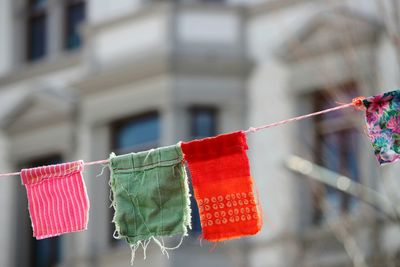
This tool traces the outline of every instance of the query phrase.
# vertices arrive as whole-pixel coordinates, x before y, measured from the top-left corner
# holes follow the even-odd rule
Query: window
[[[115,123],[113,127],[113,149],[121,153],[125,153],[136,152],[157,147],[159,145],[160,131],[160,125],[159,116],[157,112],[153,112],[137,116],[132,118],[124,119]]]
[[[190,109],[191,117],[191,138],[194,139],[203,138],[215,135],[216,133],[216,109],[211,107],[195,107]]]
[[[72,50],[80,47],[82,42],[81,36],[79,33],[79,27],[85,18],[85,2],[81,0],[68,0],[65,9],[65,49]]]
[[[204,138],[216,135],[216,116],[217,112],[215,108],[211,107],[195,107],[190,109],[190,117],[191,131],[190,135],[191,139],[197,139]],[[200,218],[198,209],[197,204],[194,198],[193,189],[190,183],[191,198],[192,218],[192,232],[196,234],[201,232]],[[190,175],[189,171],[187,175]]]
[[[344,175],[356,181],[359,180],[357,153],[359,134],[350,115],[344,110],[340,111],[332,112],[315,117],[316,134],[315,147],[315,159],[318,164],[327,168],[341,175]],[[325,199],[330,209],[323,211],[320,204],[315,206],[314,218],[314,222],[318,223],[322,221],[323,216],[328,219],[337,217],[341,214],[354,211],[357,204],[356,199],[331,187],[322,187],[319,193],[314,197],[318,201]],[[314,106],[315,110],[322,110],[337,105],[334,100],[339,99],[344,101],[351,101],[351,99],[357,96],[357,92],[354,82],[343,86],[338,95],[332,96],[326,91],[314,94]]]
[[[34,61],[38,60],[42,58],[46,55],[47,49],[47,32],[47,15],[46,11],[47,5],[47,0],[29,0],[28,4],[28,8],[27,31],[27,61]]]
[[[159,146],[160,132],[160,122],[158,112],[151,112],[144,114],[124,119],[117,121],[111,125],[112,129],[112,150],[116,152],[116,154],[123,154],[151,149]],[[114,246],[118,244],[118,240],[112,237],[115,229],[114,223],[111,223],[110,226],[110,243]],[[114,213],[113,209],[110,209],[109,218],[110,223]]]
[[[15,236],[17,240],[15,249],[16,253],[16,266],[47,267],[55,266],[61,261],[62,251],[62,237],[55,237],[39,240],[32,237],[32,229],[27,206],[27,200],[25,188],[21,185],[19,180],[17,186],[17,206],[18,207],[16,214],[17,232]],[[20,168],[27,168],[61,163],[61,157],[58,155],[53,155],[33,160],[20,164]]]

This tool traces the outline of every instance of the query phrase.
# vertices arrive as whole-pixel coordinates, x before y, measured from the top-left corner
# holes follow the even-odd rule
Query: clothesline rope
[[[102,164],[106,164],[110,162],[109,161],[108,159],[104,159],[106,160],[101,160],[88,162],[84,162],[84,164],[82,165],[86,166]],[[13,172],[9,173],[2,173],[1,172],[0,177],[13,176],[17,176],[21,174],[21,172]]]
[[[304,115],[288,119],[273,123],[260,126],[261,127],[251,127],[247,130],[245,132],[246,134],[251,133],[257,132],[257,131],[277,126],[285,124],[296,121],[299,121],[304,119],[322,114],[331,112],[343,109],[348,108],[356,105],[353,103],[347,103],[349,104],[345,104],[332,108]]]
[[[296,121],[299,121],[311,117],[331,112],[351,107],[354,107],[360,109],[362,106],[362,100],[366,98],[363,97],[355,97],[351,103],[344,104],[331,108],[316,112],[296,117],[284,120],[269,124],[264,125],[257,127],[250,127],[248,130],[244,131],[247,134],[256,132],[265,129],[285,124]],[[94,161],[88,162],[84,162],[84,166],[88,166],[102,164],[106,164],[110,162],[107,158],[103,160]],[[16,176],[20,176],[20,172],[11,172],[9,173],[0,173],[0,177]]]

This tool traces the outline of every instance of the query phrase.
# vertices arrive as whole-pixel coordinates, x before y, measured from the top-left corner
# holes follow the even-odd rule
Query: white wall
[[[11,7],[12,0],[4,0],[0,2],[0,59],[1,57],[0,64],[0,77],[5,73],[11,69],[12,63],[12,58],[13,60],[12,54],[16,51],[13,51],[12,42],[13,38],[12,15],[13,13]]]
[[[130,61],[133,58],[140,58],[141,56],[150,54],[155,51],[159,51],[164,49],[168,40],[167,35],[167,27],[168,25],[164,14],[156,14],[152,16],[148,16],[138,19],[131,19],[128,21],[118,24],[111,28],[107,28],[103,29],[95,36],[92,44],[97,61],[103,64],[113,64]]]
[[[114,19],[137,10],[144,1],[145,0],[115,0],[111,1],[107,0],[92,0],[87,2],[89,3],[88,10],[88,18],[90,23],[93,24],[101,22],[105,22],[105,21]]]
[[[189,43],[204,43],[226,45],[239,42],[240,34],[240,19],[235,13],[211,12],[208,9],[203,11],[191,11],[179,13],[177,18],[178,36],[182,42]]]
[[[377,87],[379,88],[376,93],[380,92],[384,92],[394,90],[400,87],[400,54],[398,60],[395,50],[392,43],[387,36],[383,36],[383,37],[378,44],[377,49],[376,63],[377,77]]]
[[[264,217],[264,224],[261,234],[251,238],[262,244],[269,244],[266,248],[261,247],[251,252],[251,258],[252,266],[292,266],[296,255],[295,249],[282,242],[270,244],[268,242],[281,235],[295,232],[300,219],[300,205],[298,201],[295,177],[284,167],[285,160],[292,152],[294,125],[284,125],[284,126],[268,129],[249,135],[249,154],[253,177],[260,194],[260,199]],[[249,80],[249,108],[248,119],[251,126],[259,126],[294,116],[294,96],[290,95],[287,69],[275,62],[266,64],[258,65]]]
[[[16,212],[14,212],[16,207],[15,202],[16,198],[14,192],[16,182],[19,178],[19,176],[13,176],[11,177],[4,177],[0,178],[1,182],[0,191],[0,208],[3,212],[3,214],[0,218],[0,234],[1,238],[0,247],[0,266],[12,266],[14,258],[14,250],[9,248],[15,248],[16,246],[14,234],[16,233],[16,229],[14,229],[15,221],[19,219],[14,217]],[[8,156],[9,148],[8,141],[5,135],[0,131],[0,173],[11,172],[13,171],[9,161],[9,154]]]
[[[261,14],[250,19],[247,26],[247,38],[249,53],[252,59],[258,62],[269,60],[275,56],[279,48],[284,42],[286,40],[295,33],[309,20],[311,16],[316,14],[321,9],[320,5],[313,3],[306,3],[294,7],[271,13]]]
[[[260,4],[264,2],[269,2],[274,0],[227,0],[225,1],[229,3],[229,4],[236,5],[245,5],[252,6],[250,5]]]

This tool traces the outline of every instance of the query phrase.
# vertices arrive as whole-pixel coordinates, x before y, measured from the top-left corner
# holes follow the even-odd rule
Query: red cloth
[[[262,222],[258,206],[253,191],[253,182],[250,173],[249,162],[246,152],[248,148],[244,132],[235,132],[235,133],[220,135],[216,137],[202,139],[189,142],[183,142],[181,146],[185,159],[188,164],[192,180],[195,198],[198,203],[203,234],[204,239],[211,241],[221,241],[248,235],[256,234],[261,228]]]

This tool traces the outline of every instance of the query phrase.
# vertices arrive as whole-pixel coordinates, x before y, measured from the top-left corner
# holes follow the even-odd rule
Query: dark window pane
[[[216,109],[208,107],[197,107],[191,109],[191,139],[196,139],[208,137],[216,135]],[[194,194],[193,191],[192,186],[190,183],[191,197],[192,221],[192,233],[197,234],[201,232],[201,228],[199,212],[197,204],[194,198]],[[189,177],[190,175],[189,171],[188,173]]]
[[[116,122],[112,127],[113,135],[112,134],[113,150],[120,154],[143,151],[149,149],[157,147],[159,145],[160,131],[160,122],[158,113],[154,112],[148,114]],[[115,246],[119,244],[123,244],[123,242],[118,242],[118,240],[113,238],[113,234],[115,230],[115,223],[110,223],[110,245]],[[109,220],[111,222],[114,215],[113,209],[110,209]]]
[[[191,113],[191,117],[192,131],[191,137],[194,139],[198,138],[202,138],[212,136],[216,134],[216,117],[216,113],[215,109],[211,108],[194,108]]]
[[[45,56],[46,52],[46,15],[38,15],[40,16],[31,17],[28,21],[27,29],[28,31],[28,60],[33,61],[41,58]]]
[[[20,190],[23,192],[19,192],[17,201],[19,208],[17,212],[18,220],[17,219],[18,229],[16,236],[17,240],[17,266],[48,267],[56,266],[61,261],[62,253],[62,237],[54,237],[41,240],[37,240],[32,237],[32,231],[28,211],[26,208],[27,202],[25,190]],[[23,163],[19,166],[22,168],[28,168],[48,165],[61,163],[62,159],[59,155],[54,155],[42,158]],[[21,187],[19,182],[18,186]]]
[[[334,132],[336,133],[332,133],[322,136],[321,137],[322,161],[322,165],[327,168],[337,173],[341,172],[340,166],[341,156],[340,150],[341,148],[341,139],[342,137],[340,133]],[[330,210],[330,214],[325,214],[331,217],[337,217],[340,211],[342,196],[341,192],[327,185],[326,190],[326,198],[328,202],[331,207]]]
[[[59,237],[54,237],[41,240],[34,240],[32,247],[33,258],[31,267],[51,267],[55,265],[60,262],[61,254],[61,237],[57,236]]]
[[[61,258],[61,237],[54,237],[41,240],[37,240],[33,238],[31,243],[32,251],[31,249],[32,255],[32,267],[50,267],[55,265],[60,262]],[[31,167],[43,166],[48,165],[57,164],[61,163],[61,157],[56,156],[49,157],[37,160],[31,162]]]
[[[315,146],[316,150],[315,158],[318,163],[326,168],[331,170],[339,175],[344,175],[356,181],[360,180],[359,179],[357,155],[358,137],[358,132],[354,125],[348,123],[348,119],[345,111],[336,111],[315,117],[317,137]],[[342,213],[353,211],[357,204],[356,199],[334,188],[327,186],[325,189],[325,199],[329,205],[328,212],[324,214],[328,219],[332,218],[336,218]],[[357,92],[355,84],[351,83],[332,94],[325,92],[320,92],[315,95],[315,110],[322,110],[337,105],[335,101],[346,102],[350,102],[352,98],[356,96]],[[315,222],[321,222],[322,217],[318,214],[314,218],[318,218]],[[316,213],[322,213],[317,206]],[[343,122],[340,124],[337,122]]]
[[[80,47],[82,41],[79,32],[79,28],[80,24],[84,21],[85,17],[85,6],[84,2],[79,2],[79,3],[68,5],[66,9],[66,41],[65,45],[67,49],[74,49]]]
[[[201,227],[199,211],[197,203],[194,197],[193,187],[191,183],[189,184],[190,194],[190,203],[192,215],[191,220],[192,227],[191,232],[195,234],[197,234],[201,233]],[[190,172],[188,171],[187,170],[187,174],[191,181],[191,179]]]
[[[36,11],[44,9],[46,5],[47,1],[48,0],[30,0],[29,3],[29,9],[32,11]]]
[[[151,114],[142,116],[125,122],[119,125],[115,137],[115,149],[119,150],[123,149],[125,150],[131,148],[133,152],[133,150],[149,148],[154,146],[158,144],[159,139],[160,135],[160,125],[159,118],[158,114]]]

